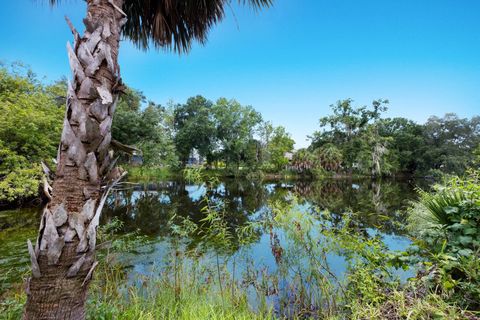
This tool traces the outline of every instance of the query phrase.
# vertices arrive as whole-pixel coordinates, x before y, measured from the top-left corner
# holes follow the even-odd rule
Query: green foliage
[[[117,106],[115,115],[112,126],[112,137],[125,144],[137,146],[142,151],[143,155],[144,164],[148,166],[168,166],[174,168],[178,165],[178,159],[173,141],[173,113],[172,108],[165,108],[150,101],[144,109],[142,106],[145,102],[145,98],[141,92],[131,89],[127,89],[126,94],[122,95]]]
[[[30,161],[37,162],[43,159],[49,159],[56,155],[60,135],[64,109],[57,106],[54,96],[48,92],[47,87],[38,82],[35,76],[30,70],[14,65],[11,69],[1,68],[0,73],[0,138],[5,147],[19,155],[25,156]]]
[[[51,164],[51,159],[56,157],[56,152],[60,135],[64,109],[59,105],[57,93],[64,84],[59,82],[50,87],[41,84],[31,70],[19,64],[14,64],[10,67],[0,66],[0,202],[10,202],[31,197],[37,194],[41,174],[40,161],[45,161]]]
[[[437,274],[428,278],[431,287],[440,286],[448,297],[463,306],[473,308],[480,308],[480,263],[480,188],[478,171],[470,171],[467,177],[461,178],[455,177],[451,178],[442,185],[438,185],[432,193],[421,191],[419,202],[414,205],[410,213],[410,228],[419,248],[419,253],[430,261],[426,266],[429,275]]]
[[[213,108],[217,137],[217,142],[219,146],[218,155],[226,163],[227,167],[231,166],[238,168],[243,164],[251,164],[258,162],[259,150],[258,144],[254,139],[254,134],[262,121],[261,115],[250,106],[243,106],[238,102],[234,100],[228,100],[224,98],[219,98]]]
[[[434,293],[430,293],[425,296],[419,295],[415,295],[414,291],[406,290],[396,289],[389,292],[388,299],[382,303],[368,303],[358,300],[353,300],[349,306],[350,312],[349,319],[361,320],[366,319],[410,319],[414,320],[433,319],[450,319],[454,320],[475,319],[473,314],[461,309],[454,305],[450,304],[444,300],[442,296]]]
[[[174,140],[179,157],[185,165],[191,153],[194,149],[198,150],[200,156],[205,158],[210,156],[213,151],[216,134],[215,129],[215,125],[213,121],[212,107],[213,103],[201,96],[190,97],[185,104],[176,106],[174,112],[174,123],[176,132]]]
[[[183,177],[187,182],[199,184],[203,182],[203,168],[201,167],[189,167],[182,170],[183,174]]]
[[[480,169],[480,142],[474,150],[473,153],[474,158],[473,163],[473,167],[477,169]]]
[[[472,165],[474,161],[474,150],[478,145],[480,141],[479,129],[480,123],[480,116],[475,116],[470,119],[460,118],[455,114],[449,113],[441,118],[434,116],[430,117],[423,127],[423,135],[424,143],[421,149],[422,155],[420,162],[421,169],[425,171],[431,168],[440,170],[445,173],[463,174],[466,168]]]
[[[480,238],[480,188],[478,172],[472,171],[467,177],[463,178],[454,177],[447,181],[442,185],[437,185],[433,193],[429,193],[424,191],[420,191],[420,199],[415,209],[411,211],[410,220],[412,221],[411,228],[415,235],[422,239],[426,240],[430,249],[438,252],[445,246],[444,242],[446,241],[446,250],[450,252],[461,253],[466,256],[480,249],[480,243],[478,239]],[[422,224],[421,220],[427,222]],[[425,232],[429,234],[428,238]]]
[[[390,152],[390,156],[394,165],[393,170],[403,173],[413,173],[417,170],[420,169],[423,153],[422,149],[425,148],[423,134],[423,126],[404,118],[387,118],[385,119],[381,119],[378,123],[378,134],[381,136],[389,139],[388,143]]]
[[[270,122],[265,122],[259,128],[262,152],[261,158],[262,158],[263,163],[261,168],[268,172],[278,172],[285,168],[285,166],[289,163],[289,159],[285,155],[292,152],[295,142],[283,126],[274,127]]]
[[[262,181],[265,177],[265,175],[262,170],[256,170],[254,171],[249,171],[245,176],[246,180],[251,181]]]
[[[343,159],[343,155],[341,151],[332,143],[328,143],[317,149],[315,153],[318,162],[318,166],[328,171],[337,171],[340,169]]]
[[[311,170],[315,168],[316,164],[316,160],[314,155],[309,151],[306,149],[301,149],[297,150],[297,151],[293,156],[291,164],[292,169],[301,174],[311,174]]]
[[[22,293],[16,293],[0,301],[0,312],[2,316],[2,319],[9,320],[14,320],[21,319],[23,313],[24,305],[26,302],[26,295]]]
[[[362,174],[371,175],[382,175],[389,172],[389,162],[385,159],[388,152],[388,139],[380,137],[378,126],[382,112],[387,110],[388,100],[376,100],[372,102],[372,107],[368,108],[365,106],[356,108],[352,106],[353,100],[347,99],[342,101],[338,101],[336,105],[331,105],[333,115],[321,118],[319,123],[322,130],[314,133],[310,149],[324,148],[328,148],[329,145],[333,145],[340,149],[338,153],[341,154],[343,168],[348,172],[355,171]]]
[[[224,204],[220,203],[216,204],[205,198],[205,205],[202,209],[202,213],[204,216],[200,221],[205,227],[202,232],[202,239],[208,244],[214,247],[216,252],[225,254],[233,252],[234,246],[233,242],[234,238],[232,232],[229,228],[225,218],[226,216]]]
[[[331,143],[327,143],[321,147],[311,151],[307,149],[299,149],[293,156],[289,168],[295,172],[305,176],[305,175],[319,179],[322,179],[340,171],[342,164],[343,156],[341,151],[336,146]]]
[[[42,174],[40,165],[36,164],[27,164],[24,158],[19,158],[23,161],[17,162],[17,164],[12,170],[5,174],[0,173],[1,177],[0,184],[0,202],[12,202],[34,197],[38,195],[39,187]],[[0,149],[0,156],[1,156],[6,149]]]
[[[450,113],[441,118],[437,117],[430,117],[426,123],[421,125],[404,118],[381,118],[381,114],[386,110],[387,100],[374,101],[371,108],[363,107],[353,108],[351,98],[331,106],[333,114],[320,119],[320,131],[316,131],[313,135],[310,150],[315,150],[329,144],[334,144],[342,152],[342,169],[349,173],[377,176],[396,174],[408,174],[429,175],[436,172],[461,174],[470,166],[475,165],[476,157],[475,148],[479,148],[480,136],[479,131],[480,117],[476,116],[469,119],[461,119],[457,115]]]
[[[126,170],[128,173],[128,177],[130,181],[142,182],[161,181],[177,177],[178,175],[176,171],[172,171],[170,168],[163,166],[154,166],[156,167],[148,166],[127,166]]]
[[[221,98],[214,103],[201,96],[197,96],[188,99],[184,105],[176,105],[174,111],[175,135],[174,139],[177,152],[184,166],[192,155],[198,155],[199,160],[206,160],[208,167],[214,166],[218,168],[222,164],[226,165],[225,175],[239,176],[257,172],[260,168],[266,171],[280,171],[289,163],[284,154],[293,150],[294,142],[283,127],[273,127],[270,123],[262,121],[261,115],[250,106],[242,106],[238,101]],[[246,172],[242,172],[242,167],[247,167]]]
[[[209,273],[182,266],[177,278],[182,279],[181,288],[176,284],[171,275],[162,273],[160,277],[142,277],[138,280],[144,284],[144,288],[131,288],[125,295],[119,289],[125,287],[124,283],[113,283],[107,283],[111,292],[107,295],[96,294],[90,300],[87,308],[90,319],[100,319],[111,320],[115,319],[134,320],[173,319],[195,320],[208,319],[273,319],[268,310],[263,314],[252,311],[243,292],[236,293],[233,297],[227,293],[222,301],[222,296],[215,287],[213,282],[199,280],[199,278],[209,279]]]

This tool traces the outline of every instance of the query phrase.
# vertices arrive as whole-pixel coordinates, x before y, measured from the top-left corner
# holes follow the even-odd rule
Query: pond
[[[344,212],[354,212],[354,225],[367,236],[380,235],[387,246],[393,250],[403,250],[411,243],[405,235],[405,209],[411,201],[416,198],[415,188],[420,184],[426,186],[425,181],[401,180],[353,180],[349,179],[314,181],[269,181],[257,182],[235,179],[227,179],[207,184],[192,184],[181,180],[135,184],[124,190],[117,190],[110,196],[102,216],[103,224],[119,219],[123,223],[119,233],[134,233],[147,239],[148,244],[124,256],[124,262],[132,276],[139,274],[148,274],[167,259],[172,232],[171,223],[172,219],[187,219],[199,227],[199,231],[189,234],[182,244],[188,248],[211,252],[216,250],[216,246],[207,246],[203,231],[206,203],[221,205],[226,227],[233,232],[254,221],[261,221],[274,202],[284,200],[289,197],[295,197],[298,210],[305,213],[317,210],[330,212],[332,224],[342,222]],[[0,292],[9,288],[28,274],[29,260],[26,248],[26,239],[35,239],[38,226],[40,208],[27,208],[0,212]],[[249,240],[248,244],[237,242],[230,250],[229,255],[239,252],[256,266],[273,270],[278,266],[272,243],[282,244],[284,240],[282,233],[264,231]],[[345,268],[344,260],[341,256],[329,255],[328,259],[332,273],[341,278]],[[247,266],[238,265],[238,271]],[[402,277],[409,276],[398,271]],[[223,249],[222,256],[226,255]]]

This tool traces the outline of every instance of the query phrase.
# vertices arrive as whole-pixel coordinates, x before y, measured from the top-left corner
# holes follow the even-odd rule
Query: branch
[[[141,150],[133,146],[126,145],[112,138],[110,143],[113,148],[124,152],[128,154],[132,154],[135,152],[142,153]]]

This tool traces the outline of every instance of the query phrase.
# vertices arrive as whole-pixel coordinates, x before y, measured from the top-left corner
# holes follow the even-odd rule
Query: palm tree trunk
[[[109,150],[112,119],[119,93],[122,87],[117,60],[121,27],[127,21],[121,9],[124,0],[87,0],[87,16],[84,20],[86,31],[81,37],[67,18],[75,40],[73,48],[67,43],[68,54],[73,75],[73,81],[68,85],[67,104],[62,135],[57,157],[57,167],[51,190],[50,200],[44,209],[40,224],[38,239],[34,247],[28,242],[32,266],[32,276],[26,283],[27,299],[23,319],[84,319],[87,290],[95,265],[96,229],[108,189],[102,190],[101,186],[114,180],[110,164],[112,156]]]

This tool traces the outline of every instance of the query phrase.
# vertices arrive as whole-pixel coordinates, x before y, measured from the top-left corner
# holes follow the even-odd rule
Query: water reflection
[[[124,222],[124,232],[138,231],[143,235],[168,237],[168,221],[174,215],[189,219],[199,226],[204,216],[202,212],[207,200],[213,203],[223,203],[225,208],[226,221],[231,231],[243,226],[248,222],[258,218],[262,211],[266,209],[268,202],[281,201],[290,193],[296,195],[301,203],[332,212],[333,223],[340,223],[344,212],[349,211],[357,213],[358,220],[355,221],[360,229],[374,229],[390,235],[404,235],[404,210],[410,201],[415,199],[414,183],[412,181],[330,180],[313,182],[309,181],[281,182],[256,182],[232,179],[212,184],[193,185],[182,181],[175,181],[140,185],[128,190],[117,191],[112,195],[103,215],[105,222],[117,216]]]
[[[328,180],[312,183],[304,183],[300,182],[295,184],[294,191],[302,199],[316,206],[321,210],[327,210],[331,212],[337,223],[341,221],[343,213],[347,211],[358,213],[358,226],[365,229],[369,228],[379,229],[386,234],[403,235],[404,231],[405,209],[409,202],[416,198],[415,187],[419,182],[407,181],[384,180],[380,181],[370,180]]]
[[[220,256],[221,265],[225,264],[230,273],[235,274],[235,269],[249,289],[256,289],[248,297],[250,305],[255,306],[263,298],[280,314],[287,317],[302,309],[307,309],[314,313],[334,303],[350,261],[344,249],[333,249],[336,239],[325,236],[322,231],[333,226],[332,230],[342,230],[347,223],[349,236],[358,239],[373,239],[375,235],[381,235],[385,245],[392,250],[404,250],[411,242],[404,236],[405,208],[415,197],[414,185],[411,181],[331,180],[313,182],[297,181],[286,181],[254,182],[243,180],[226,180],[218,183],[195,185],[179,181],[155,184],[151,183],[128,190],[118,191],[111,197],[104,214],[106,220],[118,217],[123,221],[126,232],[137,231],[153,238],[153,249],[130,257],[129,263],[132,267],[131,277],[154,274],[158,265],[171,263],[177,256],[177,248],[171,233],[170,222],[173,216],[187,219],[196,225],[195,232],[189,233],[186,240],[187,251],[195,251],[195,256],[212,263]],[[223,218],[234,239],[227,249],[208,242],[212,238],[203,236],[212,231],[203,219],[207,214],[204,210],[207,203],[220,204],[224,214]],[[265,222],[247,242],[238,241],[236,231],[253,221]],[[286,224],[290,227],[280,227],[279,221],[273,222],[276,218],[275,208],[294,208],[293,212]],[[313,295],[311,304],[298,306],[296,296],[300,291]],[[316,226],[305,232],[309,242],[296,241],[292,231],[306,230],[311,226]],[[394,274],[404,280],[413,275],[411,271],[394,270]],[[323,288],[328,284],[333,295],[322,295],[317,288]],[[266,296],[257,296],[260,291]],[[309,224],[309,219],[315,219],[313,223]],[[356,247],[349,249],[356,251]]]
[[[173,217],[188,219],[199,228],[189,235],[185,242],[189,249],[197,249],[204,252],[211,246],[206,245],[201,230],[206,224],[200,220],[205,218],[204,208],[207,200],[213,204],[222,204],[227,228],[235,235],[235,231],[253,221],[260,221],[265,218],[271,204],[284,201],[291,194],[295,195],[303,210],[327,210],[331,212],[331,223],[340,225],[345,211],[355,212],[353,223],[356,229],[367,235],[380,232],[391,249],[404,249],[409,243],[404,237],[404,209],[415,196],[414,187],[422,182],[385,180],[381,181],[361,180],[330,180],[313,182],[303,181],[271,181],[257,182],[231,179],[216,183],[196,185],[184,181],[154,182],[115,192],[110,196],[102,216],[103,224],[117,217],[123,222],[123,233],[136,232],[140,235],[148,236],[154,243],[154,249],[148,252],[136,253],[129,264],[134,266],[134,272],[145,269],[161,260],[166,253],[165,243],[171,240],[171,229],[169,225]],[[39,210],[35,208],[0,212],[0,272],[2,283],[0,292],[14,283],[20,282],[23,274],[28,271],[28,256],[25,243],[27,238],[34,239],[38,228]],[[283,239],[264,230],[250,239],[247,255],[257,262],[274,269],[278,258],[272,250],[281,245]],[[243,248],[234,240],[231,250],[235,252]],[[339,270],[343,268],[339,262],[335,267]]]

